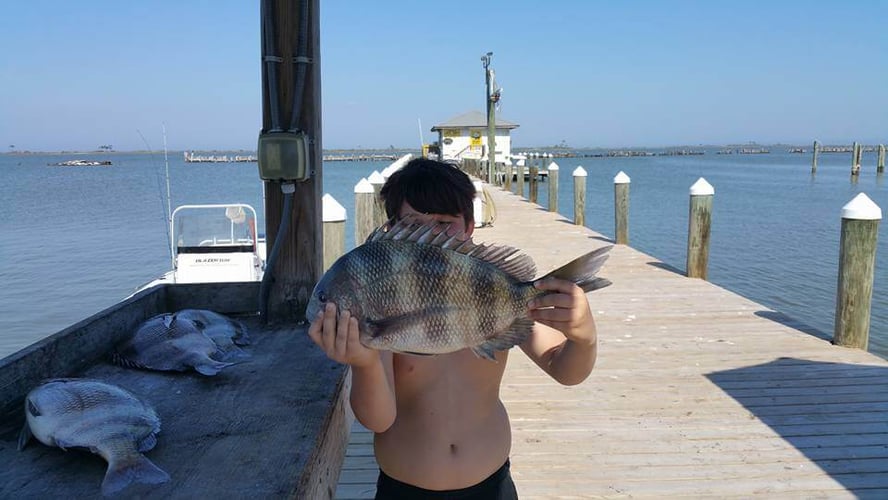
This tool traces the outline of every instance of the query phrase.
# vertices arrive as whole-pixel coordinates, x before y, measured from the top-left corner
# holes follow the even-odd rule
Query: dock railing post
[[[506,160],[505,165],[503,183],[503,189],[507,191],[511,191],[512,187],[513,165],[511,160]]]
[[[354,189],[355,197],[355,238],[354,242],[355,246],[361,245],[375,228],[374,223],[375,198],[373,185],[366,179],[362,178],[356,185]]]
[[[549,212],[558,212],[558,199],[559,177],[559,166],[553,161],[548,168],[548,208]]]
[[[714,193],[714,189],[702,176],[690,187],[689,217],[687,251],[687,276],[693,278],[707,279],[711,228],[711,213]]]
[[[618,244],[628,245],[629,238],[628,233],[629,199],[629,187],[631,180],[628,175],[621,171],[614,177],[614,199],[615,221],[615,242]]]
[[[373,218],[374,228],[380,226],[385,223],[387,218],[385,212],[383,201],[380,195],[381,189],[385,182],[385,179],[380,172],[374,171],[368,178],[369,183],[372,185],[374,193],[374,201]]]
[[[345,253],[345,231],[346,209],[329,194],[325,194],[322,198],[322,209],[323,255],[323,271],[329,269],[335,261]]]
[[[579,166],[573,171],[574,189],[574,225],[585,226],[585,204],[586,184],[587,172],[583,167]]]
[[[528,198],[531,203],[537,203],[538,197],[538,183],[539,167],[537,163],[535,163],[530,166],[529,181],[529,194]],[[544,161],[540,158],[539,162],[540,164]]]
[[[817,169],[818,151],[819,147],[819,143],[815,140],[813,144],[812,162],[811,171],[812,173],[816,173]]]
[[[833,343],[839,345],[867,350],[870,324],[870,318],[878,227],[882,216],[880,208],[864,193],[860,193],[841,209],[842,218],[834,335]]]
[[[517,190],[516,194],[523,199],[525,196],[525,191],[524,172],[525,174],[527,160],[519,160],[516,169],[517,173],[516,178],[516,186]]]

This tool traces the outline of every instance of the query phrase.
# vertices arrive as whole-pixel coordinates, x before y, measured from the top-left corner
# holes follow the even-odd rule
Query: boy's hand
[[[359,338],[359,327],[357,319],[351,316],[348,311],[343,311],[338,319],[336,304],[328,303],[316,316],[309,327],[308,334],[315,344],[322,348],[330,359],[359,368],[368,366],[380,361],[378,351],[366,347],[361,344]]]
[[[597,340],[596,329],[589,305],[584,292],[574,282],[555,278],[538,281],[533,285],[538,289],[557,292],[534,299],[528,303],[529,316],[534,320],[558,330],[564,334],[569,340],[579,344],[594,344]]]

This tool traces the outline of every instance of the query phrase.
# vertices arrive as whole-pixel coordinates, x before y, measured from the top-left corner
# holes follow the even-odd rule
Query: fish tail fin
[[[612,248],[612,246],[607,246],[593,251],[586,254],[545,275],[541,279],[552,277],[571,281],[577,284],[585,293],[605,287],[613,283],[606,279],[597,277],[596,275],[608,257],[608,253]]]
[[[236,345],[233,344],[225,348],[219,348],[214,356],[212,356],[214,359],[223,362],[234,363],[243,362],[251,359],[251,355]]]
[[[208,376],[213,376],[219,373],[223,369],[238,363],[236,362],[221,362],[208,358],[199,362],[195,363],[194,368],[200,374]]]
[[[157,466],[147,458],[137,452],[123,459],[110,462],[101,486],[101,491],[104,496],[109,496],[125,488],[133,483],[150,484],[161,484],[170,480],[169,474]]]

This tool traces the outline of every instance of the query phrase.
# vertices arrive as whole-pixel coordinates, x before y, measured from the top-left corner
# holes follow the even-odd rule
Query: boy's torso
[[[477,484],[503,465],[509,456],[511,437],[508,417],[499,397],[499,389],[509,352],[497,352],[497,362],[481,359],[466,349],[450,354],[431,356],[393,355],[393,368],[397,401],[397,417],[391,428],[375,438],[376,457],[381,468],[390,476],[400,481],[433,490],[459,489]]]

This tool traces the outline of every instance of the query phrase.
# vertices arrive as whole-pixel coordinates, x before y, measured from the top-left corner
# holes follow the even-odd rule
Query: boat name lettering
[[[230,262],[231,258],[199,258],[195,259],[195,263],[200,264],[206,264],[225,263]]]

